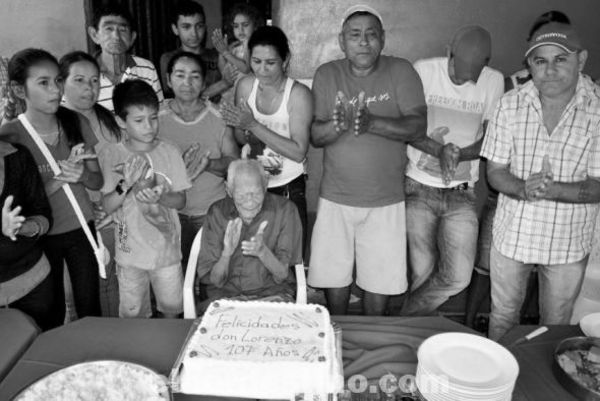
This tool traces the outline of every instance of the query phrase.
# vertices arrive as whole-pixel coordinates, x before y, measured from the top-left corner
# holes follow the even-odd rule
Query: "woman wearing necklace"
[[[43,240],[44,251],[50,263],[55,295],[51,315],[54,327],[63,324],[65,315],[65,295],[63,283],[64,261],[68,268],[72,284],[76,312],[79,317],[100,315],[98,265],[95,255],[63,186],[68,184],[90,228],[94,231],[94,218],[92,204],[85,189],[99,189],[103,182],[93,147],[97,141],[86,119],[74,111],[59,106],[62,94],[62,81],[57,60],[50,54],[41,49],[26,49],[14,54],[9,63],[9,78],[15,95],[26,102],[26,112],[0,128],[0,135],[10,135],[14,141],[27,147],[35,159],[51,206],[53,223],[50,230]],[[56,160],[60,168],[60,173],[56,175],[38,143],[48,149],[51,158]],[[35,130],[43,141],[36,142]]]
[[[85,116],[88,120],[98,142],[94,147],[97,155],[108,143],[118,143],[121,139],[121,131],[111,112],[97,103],[100,86],[100,73],[98,64],[95,58],[86,53],[80,51],[76,51],[67,54],[59,60],[59,71],[64,83],[64,93],[63,100],[64,106]],[[103,316],[117,317],[119,304],[118,287],[114,259],[105,266],[106,272],[106,279],[100,280],[100,301]],[[105,246],[111,255],[115,255],[112,218],[103,211],[100,191],[87,190],[93,204],[95,221]]]
[[[304,163],[308,148],[310,128],[313,112],[312,95],[306,86],[286,76],[286,71],[290,58],[290,51],[287,38],[281,28],[266,26],[258,29],[253,33],[248,43],[250,54],[250,63],[254,76],[246,76],[239,81],[236,91],[236,105],[224,103],[221,110],[227,124],[235,127],[236,140],[243,144],[242,155],[260,160],[269,174],[269,191],[286,197],[297,205],[303,228],[303,252],[306,244],[306,227],[305,168]]]
[[[179,212],[181,228],[182,263],[185,269],[193,240],[197,232],[202,225],[209,207],[212,203],[225,197],[224,177],[230,162],[238,157],[239,150],[232,133],[232,129],[226,126],[219,112],[210,101],[201,99],[200,95],[205,86],[205,67],[198,55],[188,52],[179,52],[172,57],[167,66],[167,83],[174,93],[174,98],[165,102],[159,114],[159,136],[176,144],[182,152],[192,187],[187,192],[186,207]]]

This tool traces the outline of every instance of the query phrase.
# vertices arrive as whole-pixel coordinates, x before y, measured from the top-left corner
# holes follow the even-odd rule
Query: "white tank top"
[[[253,141],[250,157],[254,157],[262,163],[269,175],[269,182],[268,187],[273,188],[286,184],[305,173],[304,164],[296,162],[277,153],[262,143],[256,145]],[[288,103],[292,87],[295,81],[288,77],[285,86],[283,98],[279,107],[275,113],[271,114],[264,114],[258,111],[256,104],[256,96],[258,85],[258,79],[254,80],[253,86],[248,99],[248,103],[257,121],[276,133],[286,138],[290,138],[289,121]]]

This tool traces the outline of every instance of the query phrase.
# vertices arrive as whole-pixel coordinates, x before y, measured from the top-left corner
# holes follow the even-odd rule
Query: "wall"
[[[83,0],[2,0],[2,10],[0,14],[0,56],[9,57],[15,52],[27,47],[42,47],[58,57],[72,50],[86,50],[86,43],[85,22]]]
[[[595,77],[600,77],[600,29],[597,19],[600,11],[600,2],[596,0],[578,0],[569,2],[561,0],[362,0],[378,10],[383,16],[386,39],[384,54],[398,55],[413,61],[420,58],[443,54],[445,46],[458,26],[466,24],[480,24],[491,32],[493,44],[492,66],[508,74],[519,68],[526,45],[525,40],[532,23],[539,14],[552,9],[558,9],[566,13],[577,28],[590,53],[587,71]],[[342,57],[337,42],[337,35],[340,29],[340,18],[347,7],[361,1],[333,0],[273,0],[274,24],[281,26],[290,39],[293,55],[291,66],[291,76],[305,78],[311,78],[317,66],[331,59]]]
[[[221,0],[194,0],[202,5],[206,15],[207,28],[206,35],[206,47],[214,47],[212,43],[211,38],[213,31],[218,28],[221,28],[222,24],[222,15]],[[171,1],[173,0],[166,0]]]
[[[525,41],[532,23],[541,13],[554,9],[564,11],[572,20],[590,53],[585,72],[600,79],[600,25],[596,22],[600,11],[600,0],[578,0],[569,2],[562,0],[365,0],[358,1],[337,0],[273,0],[273,23],[286,31],[292,51],[290,74],[293,78],[311,79],[317,67],[326,61],[343,57],[337,42],[343,12],[351,5],[364,2],[377,9],[383,16],[386,41],[383,53],[403,57],[412,60],[444,54],[446,45],[453,33],[459,26],[467,24],[480,24],[491,32],[493,44],[491,66],[509,74],[520,68],[526,45]],[[322,150],[310,147],[308,155],[307,202],[311,221],[316,210],[322,167]],[[477,188],[481,199],[485,199],[485,184]]]

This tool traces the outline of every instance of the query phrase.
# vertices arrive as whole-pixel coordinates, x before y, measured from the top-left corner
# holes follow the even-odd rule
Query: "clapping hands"
[[[332,119],[335,130],[339,135],[351,129],[355,136],[363,134],[367,131],[370,120],[370,114],[365,101],[365,92],[361,91],[358,96],[357,101],[352,105],[343,92],[338,91],[336,98]]]
[[[58,163],[61,169],[61,173],[54,177],[55,179],[69,183],[76,183],[81,181],[84,173],[84,167],[83,160],[92,159],[98,157],[93,153],[87,152],[84,148],[84,144],[81,143],[74,146],[71,150],[69,158],[66,160],[59,160]]]
[[[246,100],[241,98],[238,107],[228,102],[223,102],[220,109],[223,119],[227,125],[235,127],[244,130],[251,130],[252,126],[256,123],[251,109]]]
[[[196,143],[188,148],[183,154],[183,158],[186,168],[188,176],[192,182],[197,178],[205,171],[208,166],[210,162],[209,155],[210,157],[210,150],[203,151],[200,144]]]
[[[132,187],[148,174],[148,170],[150,169],[150,165],[145,157],[138,155],[134,155],[127,160],[120,168],[127,187]]]
[[[250,256],[260,257],[264,250],[264,231],[269,221],[262,221],[260,224],[256,234],[248,241],[242,241],[241,247],[243,255]]]
[[[239,242],[241,234],[242,222],[241,218],[237,216],[237,218],[228,222],[225,233],[223,243],[223,254],[226,256],[231,256],[234,252]]]
[[[268,224],[268,221],[262,221],[255,235],[251,237],[249,241],[242,241],[241,246],[242,254],[246,256],[262,257],[265,249],[264,240],[264,231]],[[243,224],[241,219],[239,217],[228,222],[223,241],[224,248],[223,249],[223,254],[227,256],[231,256],[238,245],[240,240],[242,226]]]
[[[223,35],[221,29],[215,29],[211,37],[212,42],[216,50],[221,54],[222,54],[228,51],[227,38],[227,34]]]

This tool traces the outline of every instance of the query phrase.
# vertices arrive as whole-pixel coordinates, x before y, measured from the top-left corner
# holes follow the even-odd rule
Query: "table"
[[[167,377],[192,324],[191,320],[96,318],[89,317],[41,334],[0,384],[0,400],[8,400],[29,384],[51,372],[79,362],[103,359],[113,359],[142,364]],[[367,378],[370,385],[389,372],[398,377],[416,372],[416,350],[423,340],[437,333],[452,331],[476,333],[466,327],[442,317],[390,317],[334,316],[333,320],[341,325],[343,334],[344,371],[346,378],[359,374]],[[553,351],[557,343],[564,338],[581,335],[578,326],[554,326],[546,333],[528,342],[512,348],[520,366],[520,372],[513,397],[513,401],[556,400],[567,401],[574,400],[553,377],[551,369]],[[534,330],[538,326],[519,326],[507,334],[502,340],[503,344],[509,345],[516,339]],[[175,394],[175,401],[203,399],[203,397]],[[364,394],[352,399],[377,399],[368,394],[373,388],[369,387]]]
[[[0,400],[8,400],[30,383],[54,371],[79,362],[104,359],[113,359],[142,364],[168,377],[193,320],[96,318],[88,317],[44,333],[39,336],[0,385]],[[344,362],[346,375],[363,374],[369,379],[377,379],[389,372],[399,375],[416,372],[416,350],[423,340],[437,333],[451,331],[474,332],[462,325],[441,317],[386,317],[340,316],[332,318],[342,327],[344,342]],[[196,400],[202,397],[175,394],[175,400]],[[403,358],[397,357],[399,352]]]
[[[563,339],[571,337],[585,336],[578,326],[550,326],[548,331],[530,341],[514,347],[509,347],[510,351],[514,354],[519,363],[520,370],[513,397],[513,401],[540,401],[545,400],[578,401],[575,397],[568,393],[554,377],[552,370],[554,351],[557,346]],[[530,333],[540,326],[518,326],[509,331],[499,342],[508,347],[517,339]]]
[[[14,309],[0,308],[0,343],[1,347],[0,356],[0,383],[9,372],[32,343],[39,333],[39,329],[33,321],[33,320],[18,310]]]

